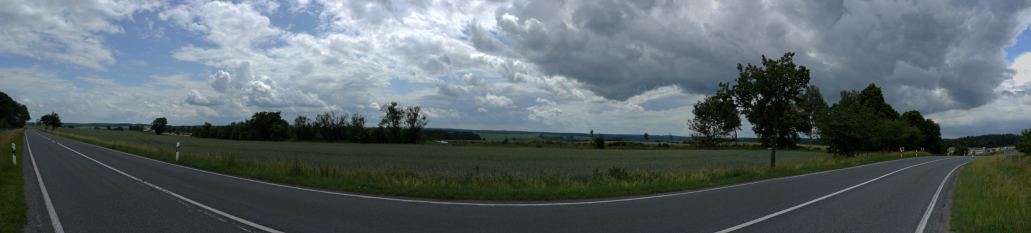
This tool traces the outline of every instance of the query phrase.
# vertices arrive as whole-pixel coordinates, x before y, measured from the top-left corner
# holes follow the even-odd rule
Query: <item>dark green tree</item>
[[[406,138],[408,143],[417,143],[421,138],[423,134],[422,133],[423,128],[429,123],[425,115],[420,112],[421,108],[418,106],[407,106],[409,107],[404,107],[403,112],[404,116],[403,123],[406,128]]]
[[[397,102],[390,102],[392,103],[381,105],[380,110],[384,113],[379,124],[380,127],[385,127],[386,131],[384,137],[386,141],[392,143],[401,142],[402,138],[402,122],[404,117],[403,108],[398,106]]]
[[[746,68],[739,63],[737,67],[739,75],[731,91],[737,103],[741,108],[741,112],[753,126],[753,130],[762,138],[766,138],[773,144],[770,158],[771,168],[775,168],[777,142],[782,136],[791,135],[797,136],[798,132],[791,129],[782,127],[781,123],[786,123],[783,118],[789,115],[799,100],[799,95],[808,84],[810,80],[810,71],[804,66],[796,66],[793,61],[794,53],[788,52],[778,60],[768,59],[762,55],[762,67],[755,66],[748,64]]]
[[[154,130],[155,134],[160,135],[167,131],[168,129],[168,123],[166,118],[162,117],[160,118],[156,118],[151,124],[151,129]]]
[[[1016,144],[1017,150],[1018,151],[1023,154],[1023,156],[1031,155],[1031,128],[1027,129],[1021,130],[1021,134]]]
[[[819,135],[819,131],[817,130],[816,123],[817,119],[825,112],[828,107],[818,87],[814,85],[810,85],[806,87],[804,94],[803,92],[800,98],[802,101],[798,103],[798,108],[801,112],[801,116],[804,121],[805,129],[803,133],[808,136],[810,145],[809,148],[812,149],[814,137]]]
[[[956,150],[954,154],[959,155],[967,155],[969,151],[970,150],[965,141],[961,138],[954,141],[955,145],[955,150]]]
[[[688,121],[688,128],[694,132],[691,136],[696,143],[703,147],[714,147],[718,146],[725,141],[725,137],[729,136],[730,132],[740,127],[741,124],[737,109],[732,98],[726,98],[725,92],[720,92],[716,95],[707,97],[702,101],[695,102],[693,112],[694,118]]]
[[[873,83],[872,82],[869,86],[860,92],[859,97],[860,104],[870,107],[874,111],[874,115],[880,118],[894,120],[900,117],[899,113],[892,108],[891,105],[886,103],[882,93],[882,90]]]
[[[644,133],[643,137],[645,138],[645,141],[648,141],[649,140],[649,136],[648,133]]]

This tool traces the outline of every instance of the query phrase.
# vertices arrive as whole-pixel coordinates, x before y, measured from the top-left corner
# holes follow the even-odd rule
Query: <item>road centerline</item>
[[[769,219],[820,201],[856,188],[907,169],[928,163],[935,162],[947,159],[948,158],[939,159],[925,162],[909,166],[886,174],[878,177],[836,192],[809,201],[771,214],[725,229],[717,232],[718,233],[725,233],[734,231]]]

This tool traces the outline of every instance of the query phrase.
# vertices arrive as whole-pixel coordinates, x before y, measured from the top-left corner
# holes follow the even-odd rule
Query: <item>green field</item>
[[[769,150],[714,150],[657,148],[645,149],[617,149],[537,148],[525,146],[536,143],[492,143],[498,146],[468,146],[434,143],[412,144],[366,144],[344,143],[239,141],[156,135],[152,133],[61,128],[60,136],[159,160],[221,173],[276,182],[327,189],[388,195],[446,199],[495,200],[546,200],[596,198],[668,192],[710,187],[813,172],[897,159],[895,154],[873,153],[853,158],[834,158],[825,153],[790,150],[778,150],[777,169],[769,168]],[[174,142],[181,142],[183,154],[180,160],[174,160]]]
[[[244,141],[200,138],[177,136],[162,136],[140,132],[60,128],[59,131],[108,140],[124,141],[174,151],[176,141],[181,143],[182,153],[208,153],[235,152],[241,161],[268,162],[292,160],[297,152],[301,161],[313,164],[329,164],[346,167],[404,167],[426,172],[464,172],[476,169],[506,173],[532,174],[542,172],[581,176],[591,175],[595,169],[618,167],[633,170],[666,171],[670,170],[683,171],[707,168],[722,168],[769,164],[769,150],[618,150],[519,148],[475,147],[435,145],[336,143],[316,142],[286,142]],[[827,153],[785,150],[778,150],[778,161],[804,160],[816,157],[829,157]]]
[[[545,140],[538,137],[541,134],[511,134],[489,133],[476,133],[479,135],[486,141],[503,141],[506,137],[511,141],[522,141]],[[574,136],[574,140],[590,140],[590,137],[578,136]],[[545,136],[553,137],[556,136],[561,136],[559,135],[553,135],[545,134]]]

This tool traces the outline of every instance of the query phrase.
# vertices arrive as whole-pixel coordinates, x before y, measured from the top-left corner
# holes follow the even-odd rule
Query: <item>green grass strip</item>
[[[976,159],[970,163],[960,172],[953,197],[953,203],[951,219],[951,230],[961,232],[1031,232],[1031,160],[1025,156],[1018,164],[1016,157],[993,156],[985,158]]]
[[[691,170],[654,171],[650,170],[632,170],[616,167],[596,170],[593,175],[572,175],[543,171],[531,174],[517,172],[465,171],[430,171],[407,168],[326,165],[306,162],[290,157],[277,162],[258,162],[237,159],[235,153],[183,154],[178,162],[174,160],[174,152],[133,143],[108,141],[92,137],[76,136],[63,132],[58,136],[159,160],[225,174],[262,180],[325,189],[376,194],[455,200],[512,200],[529,201],[598,198],[661,193],[697,189],[843,168],[878,162],[900,159],[896,153],[879,153],[853,158],[816,157],[803,161],[788,161],[778,162],[778,168],[773,170],[766,165],[754,165],[738,167]],[[908,152],[906,159],[913,156]]]
[[[23,129],[0,131],[0,151],[4,152],[0,154],[0,232],[20,232],[26,221],[26,205],[24,197],[24,180],[22,171],[24,163],[24,159],[25,150],[22,145]],[[10,152],[10,143],[15,143],[18,149],[18,164],[14,166]]]

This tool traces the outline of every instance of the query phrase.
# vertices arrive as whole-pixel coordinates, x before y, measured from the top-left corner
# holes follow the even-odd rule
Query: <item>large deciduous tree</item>
[[[151,124],[151,129],[154,130],[155,134],[160,135],[167,131],[168,123],[166,118],[162,117],[160,118],[156,118]]]
[[[801,112],[801,116],[806,126],[803,132],[808,136],[810,145],[808,149],[812,149],[814,136],[818,136],[819,132],[816,127],[816,120],[825,112],[828,107],[818,87],[814,85],[810,85],[806,87],[804,94],[803,92],[800,98],[802,101],[798,103],[798,108]]]
[[[729,136],[730,133],[740,128],[741,124],[739,113],[733,99],[725,89],[717,93],[717,95],[707,97],[702,101],[695,102],[693,112],[694,118],[688,121],[688,128],[695,132],[691,134],[693,140],[702,147],[714,147],[726,141],[725,137]]]
[[[772,147],[770,159],[771,163],[771,168],[775,168],[776,154],[779,139],[785,136],[793,135],[797,138],[797,129],[793,127],[783,127],[794,110],[797,114],[797,110],[793,107],[800,101],[799,95],[808,84],[810,80],[810,70],[803,66],[796,66],[793,62],[794,53],[788,53],[784,54],[779,60],[769,59],[762,55],[762,67],[749,64],[745,67],[739,63],[737,67],[739,75],[731,92],[740,107],[741,112],[753,126],[753,130],[762,138],[769,140]]]

